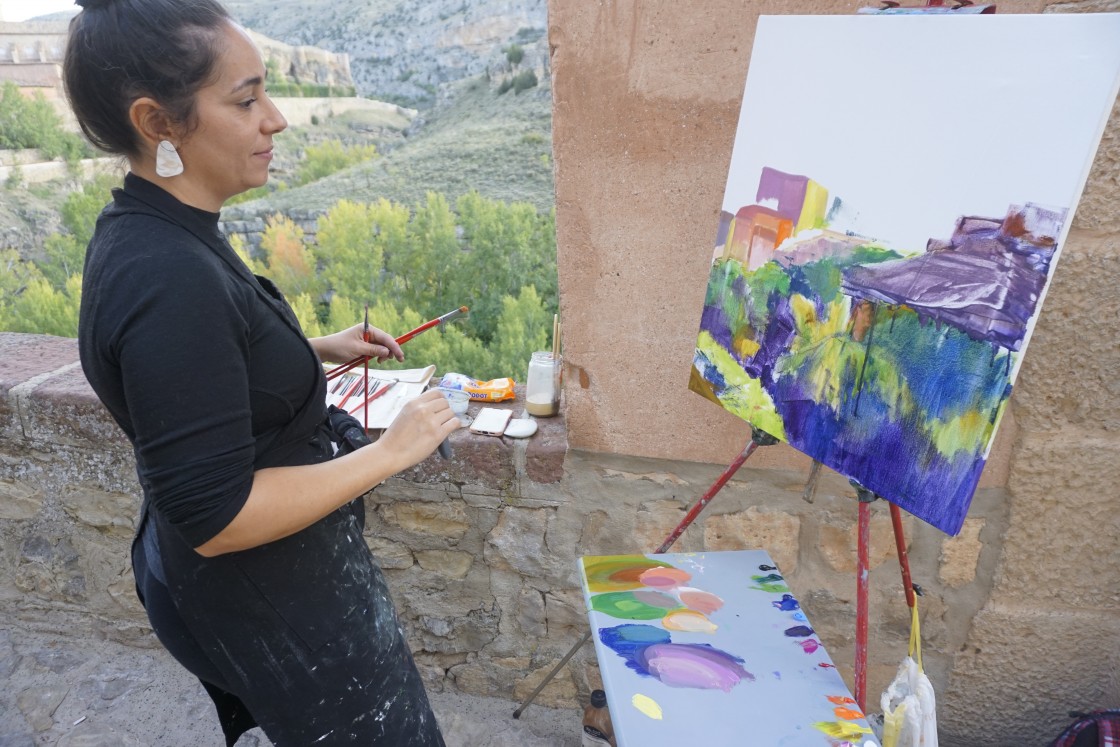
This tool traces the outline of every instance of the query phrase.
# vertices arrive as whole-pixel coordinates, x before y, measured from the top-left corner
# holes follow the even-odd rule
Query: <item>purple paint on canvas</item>
[[[640,659],[649,673],[668,686],[701,689],[718,689],[728,692],[741,681],[754,681],[754,676],[742,667],[743,660],[706,644],[670,644],[653,644],[645,648],[640,655]]]
[[[763,167],[755,200],[760,203],[767,200],[777,200],[777,206],[776,211],[783,217],[796,222],[800,216],[806,193],[809,180],[806,176],[789,174],[770,167]]]
[[[849,295],[890,304],[904,304],[923,317],[946,323],[975,339],[991,342],[1011,350],[1019,350],[1047,279],[1050,264],[1056,249],[1056,238],[1067,213],[1029,205],[1012,207],[1007,217],[1002,220],[967,216],[960,218],[950,241],[930,241],[930,249],[922,255],[878,264],[851,268],[845,275],[843,290]]]
[[[625,624],[599,630],[599,637],[603,643],[626,661],[626,666],[640,675],[655,678],[668,686],[729,690],[741,681],[754,681],[754,676],[742,667],[744,660],[707,644],[672,644],[669,633],[654,626],[638,624]]]
[[[811,627],[803,625],[791,627],[785,630],[784,634],[789,637],[805,637],[813,635],[815,632]]]

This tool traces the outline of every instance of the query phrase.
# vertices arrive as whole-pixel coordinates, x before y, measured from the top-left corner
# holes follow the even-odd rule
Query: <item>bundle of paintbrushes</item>
[[[463,306],[429,321],[395,339],[398,344],[403,344],[420,334],[439,325],[467,314],[469,310],[467,306]],[[336,367],[327,372],[326,377],[328,381],[342,375],[360,365],[368,364],[370,358],[366,356],[359,356]],[[366,340],[368,343],[368,305],[366,311]]]

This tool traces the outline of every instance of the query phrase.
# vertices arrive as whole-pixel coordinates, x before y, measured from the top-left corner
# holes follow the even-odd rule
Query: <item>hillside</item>
[[[303,0],[226,0],[225,5],[243,25],[290,44],[314,46],[350,55],[352,75],[359,94],[422,109],[432,104],[442,85],[483,74],[501,57],[502,49],[514,43],[525,48],[525,66],[543,68],[547,63],[547,0]]]
[[[459,195],[474,189],[492,199],[530,202],[543,212],[553,208],[554,195],[551,153],[551,93],[546,79],[538,86],[517,94],[511,90],[499,96],[493,82],[480,78],[448,85],[448,96],[403,134],[379,130],[373,138],[364,140],[353,128],[353,121],[329,121],[304,133],[295,132],[282,138],[314,137],[319,140],[328,132],[350,144],[375,141],[382,152],[380,157],[302,187],[275,192],[266,198],[228,207],[222,212],[225,220],[239,220],[281,212],[315,212],[327,209],[342,198],[370,202],[382,197],[411,206],[423,200],[427,191],[443,192],[453,204]],[[283,170],[275,176],[282,181],[291,178]],[[279,140],[280,150],[293,140]],[[349,130],[349,137],[340,137],[341,130]]]

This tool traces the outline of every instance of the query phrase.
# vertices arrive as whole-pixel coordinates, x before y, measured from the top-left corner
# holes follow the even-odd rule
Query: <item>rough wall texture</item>
[[[745,424],[686,390],[710,255],[757,18],[760,14],[793,12],[788,2],[700,0],[683,12],[679,3],[550,0],[559,266],[566,364],[566,413],[573,447],[601,452],[727,464],[750,437]],[[1120,347],[1115,340],[1120,276],[1120,104],[1110,120],[1013,396],[1010,421],[1005,420],[962,535],[950,539],[922,525],[913,527],[912,559],[916,581],[941,585],[922,602],[927,658],[939,695],[942,743],[965,745],[1044,744],[1071,711],[1116,704],[1119,699],[1120,551],[1117,546],[1120,445]],[[814,623],[831,630],[830,649],[851,637],[850,599],[851,544],[835,545],[849,531],[856,506],[839,499],[829,506],[787,506],[799,519],[799,551],[792,587],[808,598]],[[879,693],[905,628],[899,584],[888,574],[873,576],[870,693]],[[735,522],[708,518],[704,537],[730,549],[766,542],[761,513],[772,508],[769,495],[758,494]],[[1000,3],[999,13],[1120,11],[1115,1]],[[801,481],[809,460],[784,447],[765,448],[751,466],[778,469],[792,483]],[[798,14],[849,14],[866,2],[815,1],[796,5]]]
[[[378,488],[368,497],[367,541],[385,571],[417,660],[430,688],[524,699],[587,629],[575,562],[580,555],[647,552],[658,546],[724,468],[718,465],[568,450],[563,419],[540,420],[541,430],[528,442],[509,443],[460,431],[453,438],[453,461],[430,460]],[[131,450],[89,389],[78,366],[75,340],[0,332],[0,630],[22,630],[79,640],[106,639],[151,650],[151,657],[163,656],[136,601],[127,557],[139,499]],[[803,474],[788,470],[747,467],[730,481],[673,549],[691,551],[763,548],[772,554],[849,683],[853,659],[855,517],[853,489],[835,473],[823,476],[814,505],[802,501]],[[944,684],[954,661],[949,655],[967,645],[967,623],[989,597],[999,556],[998,532],[1008,526],[1009,495],[1002,489],[981,490],[965,532],[953,540],[913,520],[906,523],[916,578],[928,591],[924,608],[929,670]],[[873,505],[870,693],[885,687],[906,645],[908,625],[885,504]],[[538,697],[543,704],[573,706],[601,683],[591,646],[585,647]],[[50,709],[20,710],[35,694],[2,691],[0,712],[27,720],[27,729],[44,734],[54,728],[50,713],[81,693],[59,692]],[[1003,618],[995,617],[992,649],[1011,641]],[[0,646],[0,666],[33,666]],[[988,665],[982,658],[971,665],[982,677]],[[1088,625],[1092,616],[1072,617]]]

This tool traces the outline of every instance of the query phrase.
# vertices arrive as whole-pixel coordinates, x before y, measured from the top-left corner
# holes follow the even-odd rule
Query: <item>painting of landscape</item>
[[[1070,61],[1060,74],[1075,80],[1082,99],[1003,139],[985,138],[963,142],[929,123],[931,112],[952,105],[980,129],[996,129],[1014,104],[1052,79],[1036,66],[1022,66],[1031,46],[1002,43],[994,35],[1043,40],[1063,30],[1046,25],[1046,16],[985,29],[991,18],[915,19],[867,25],[868,18],[762,18],[747,83],[724,204],[719,222],[689,388],[951,535],[961,528],[1036,319],[1117,87],[1117,54]],[[907,76],[930,77],[923,64],[931,46],[980,50],[994,76],[1021,84],[983,86],[974,72],[938,71],[939,85],[909,96]],[[867,121],[847,122],[832,115],[846,101],[883,101],[884,111],[873,118],[889,132],[892,121],[908,125],[907,135],[889,142],[867,137]],[[831,91],[806,104],[804,79],[831,58]],[[864,76],[881,54],[896,69],[894,75]],[[1076,58],[1074,47],[1058,43],[1059,52]],[[961,94],[966,78],[975,94]]]

